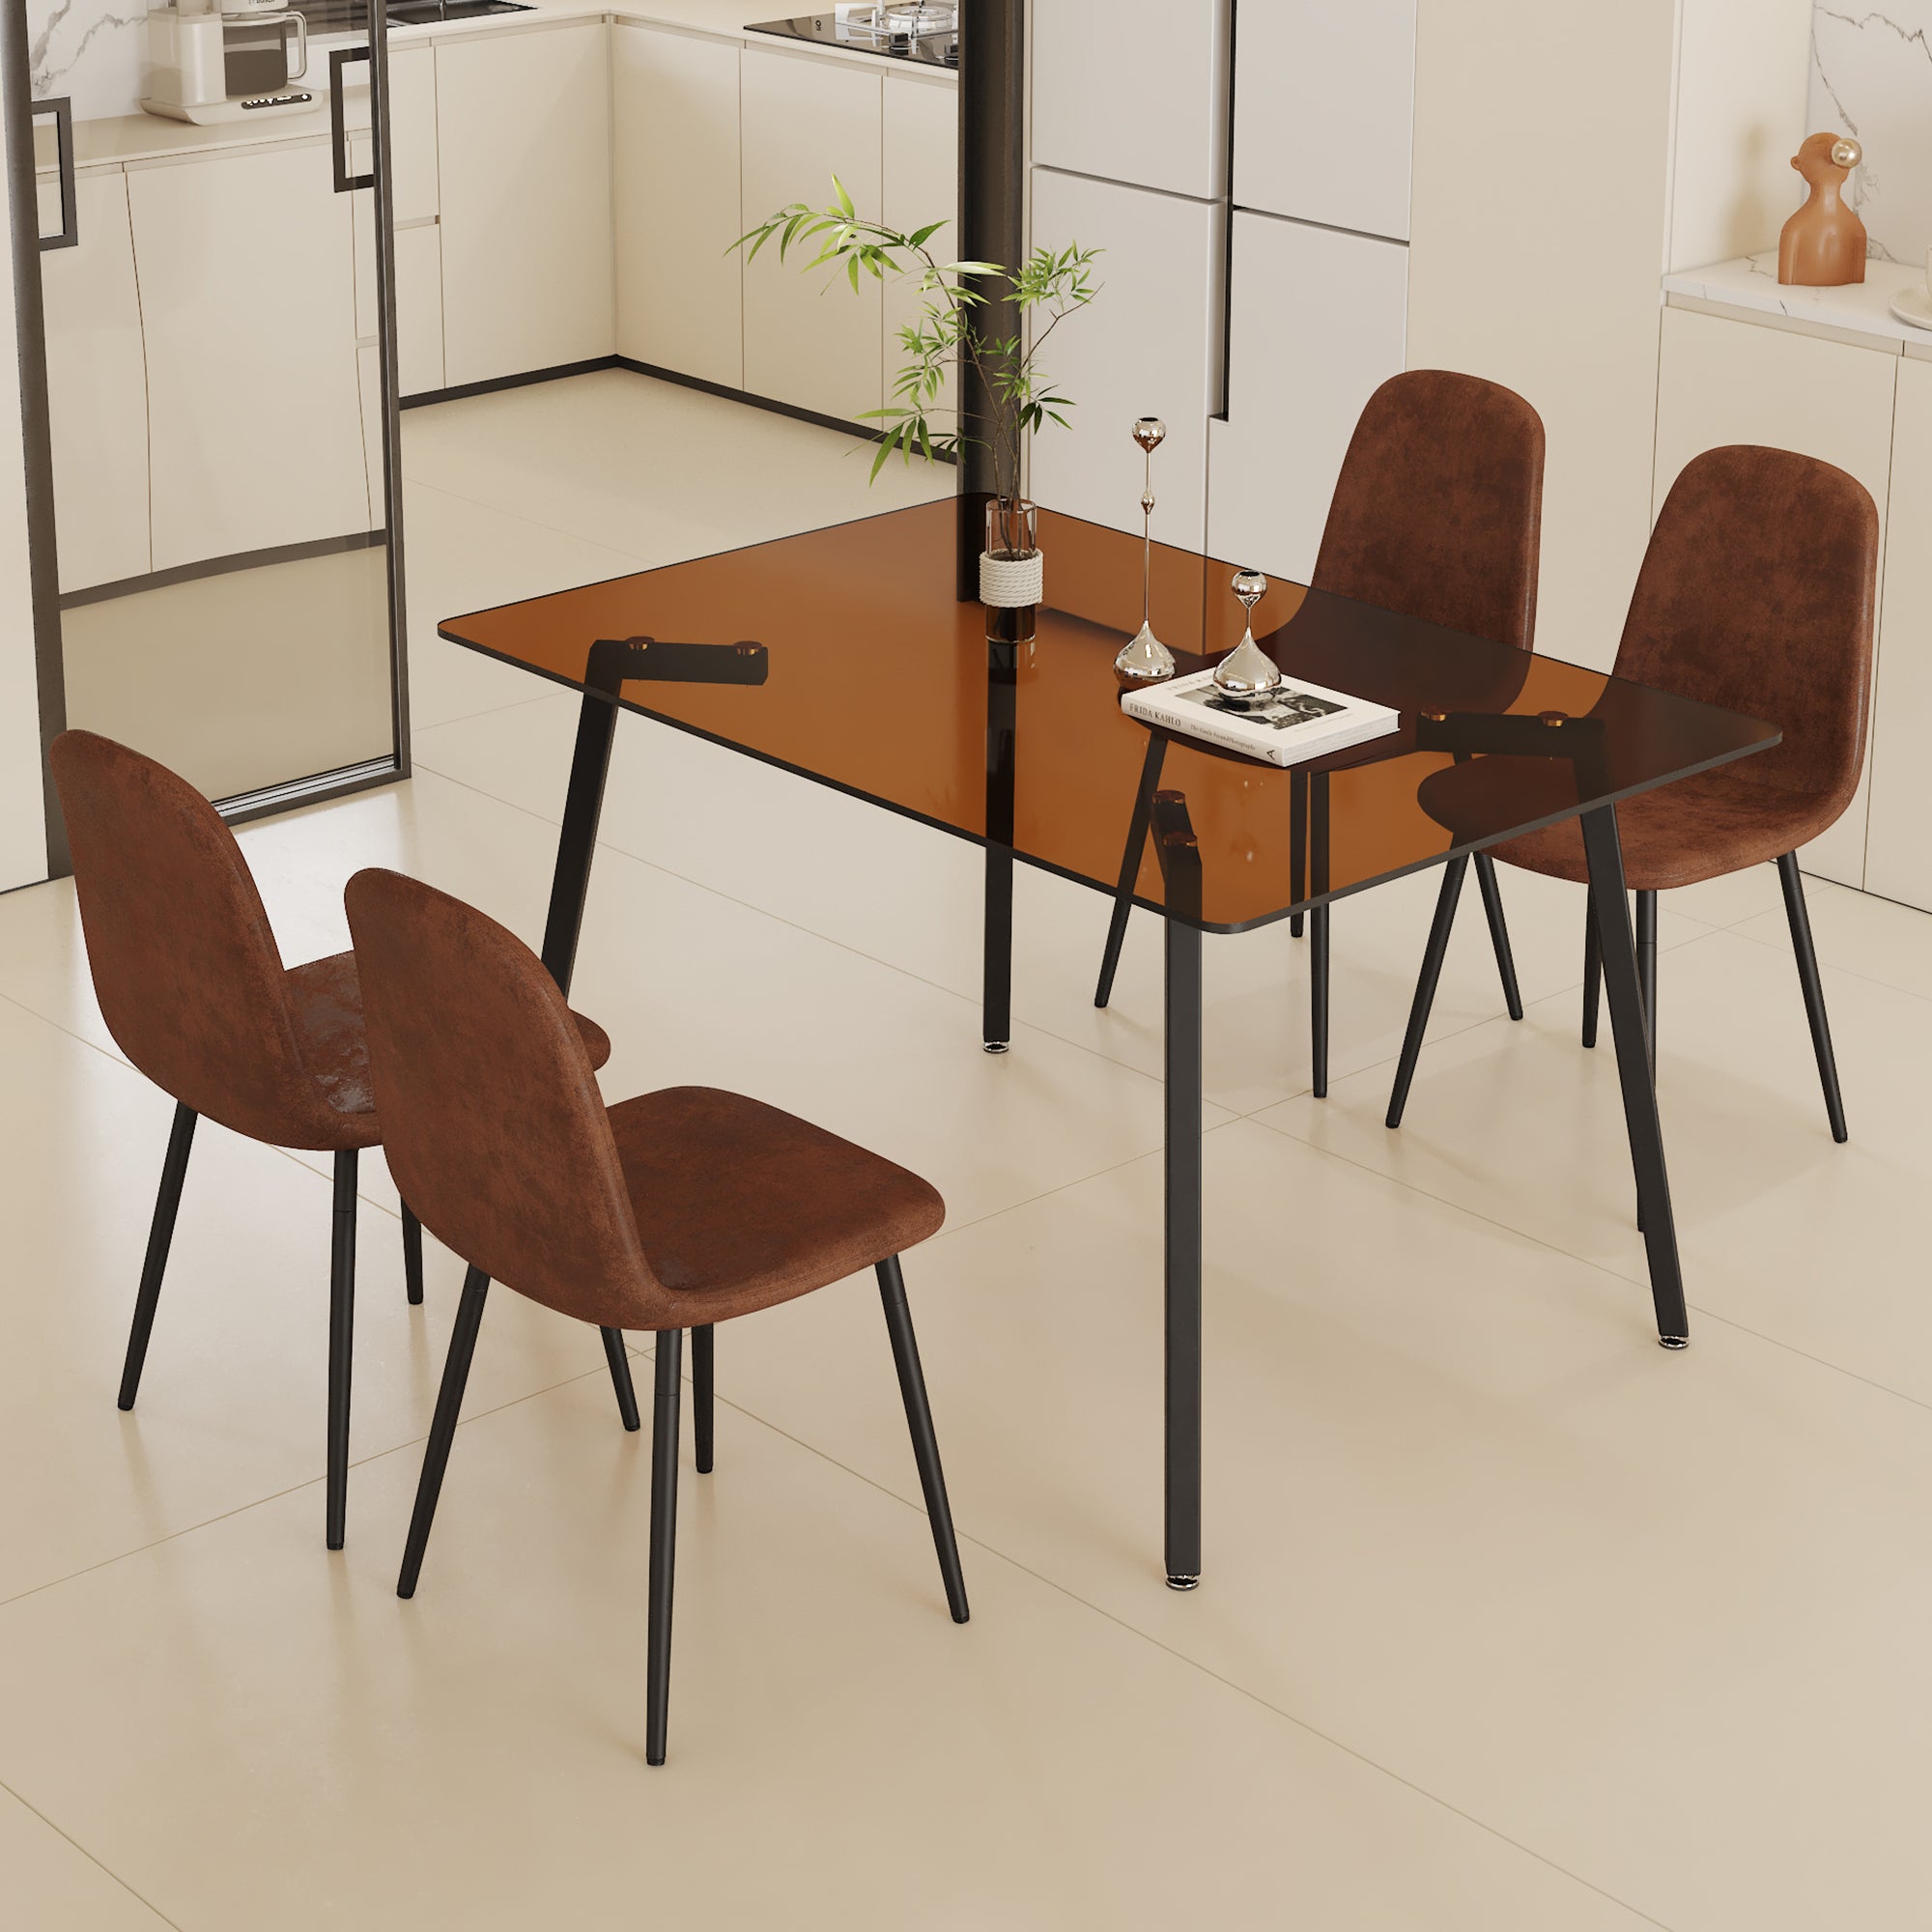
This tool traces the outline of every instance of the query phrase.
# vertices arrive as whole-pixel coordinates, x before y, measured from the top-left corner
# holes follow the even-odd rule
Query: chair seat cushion
[[[708,1088],[683,1087],[645,1094],[609,1111],[645,1257],[658,1280],[679,1302],[684,1325],[703,1325],[790,1299],[867,1268],[931,1236],[945,1221],[942,1197],[920,1177],[825,1130],[749,1097]]]
[[[287,971],[290,1009],[304,1061],[331,1106],[344,1122],[343,1149],[379,1145],[381,1134],[374,1108],[359,979],[354,951],[317,959]],[[611,1058],[611,1044],[604,1030],[591,1020],[572,1012],[595,1069]]]
[[[1700,882],[1777,859],[1824,832],[1838,814],[1836,800],[1743,779],[1720,767],[1637,795],[1617,805],[1617,817],[1628,887],[1635,891],[1667,890]],[[1418,789],[1418,802],[1429,815],[1460,838],[1476,838],[1489,828],[1574,806],[1577,793],[1568,768],[1553,761],[1496,756],[1481,758],[1433,774]],[[1583,883],[1588,877],[1580,821],[1575,817],[1488,848],[1497,860],[1548,875]]]

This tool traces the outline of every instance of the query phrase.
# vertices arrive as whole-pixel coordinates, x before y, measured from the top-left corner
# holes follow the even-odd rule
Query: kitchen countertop
[[[668,27],[713,36],[812,59],[860,64],[936,85],[956,86],[956,72],[864,53],[749,33],[749,19],[782,17],[782,0],[639,0],[614,7],[607,0],[541,0],[526,14],[489,15],[454,22],[392,26],[388,37],[395,49],[434,43],[538,31],[587,19]],[[300,83],[318,97],[314,112],[201,126],[144,113],[75,122],[75,167],[117,166],[235,148],[325,139],[329,135],[327,50],[364,38],[357,34],[312,35],[308,73]],[[52,177],[57,162],[53,123],[39,116],[35,122],[36,168],[40,177]],[[366,80],[352,93],[366,93]]]
[[[1902,322],[1890,313],[1889,299],[1908,287],[1927,288],[1925,272],[1921,267],[1873,260],[1867,264],[1865,283],[1824,289],[1782,285],[1776,280],[1777,259],[1776,250],[1665,276],[1662,285],[1666,303],[1727,315],[1746,322],[1846,340],[1888,354],[1932,360],[1932,331]]]

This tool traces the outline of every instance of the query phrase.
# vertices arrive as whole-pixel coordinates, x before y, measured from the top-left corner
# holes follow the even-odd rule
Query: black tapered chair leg
[[[1096,1009],[1108,1006],[1133,901],[1134,889],[1146,844],[1153,793],[1157,785],[1167,744],[1165,734],[1151,731],[1134,801],[1094,999]]]
[[[623,1427],[627,1432],[636,1433],[640,1429],[640,1421],[628,1351],[622,1330],[606,1327],[600,1330]]]
[[[354,1149],[338,1151],[334,1157],[329,1328],[327,1380],[327,1430],[326,1499],[326,1539],[328,1549],[342,1549],[345,1541],[353,1355],[358,1152]]]
[[[1646,1047],[1653,1086],[1656,1076],[1658,1026],[1657,1008],[1657,892],[1640,890],[1635,893],[1634,938]],[[1640,1201],[1635,1221],[1639,1232],[1644,1229],[1644,1216]]]
[[[1581,1043],[1586,1048],[1595,1048],[1598,1042],[1602,983],[1601,939],[1586,896],[1586,921],[1582,1004]]]
[[[1777,863],[1789,925],[1831,1129],[1834,1141],[1842,1145],[1849,1139],[1834,1055],[1811,929],[1797,857],[1794,852],[1780,857]]]
[[[646,1758],[651,1766],[666,1762],[675,1552],[681,1376],[683,1330],[672,1329],[656,1334],[647,1646]]]
[[[969,1618],[967,1597],[937,1441],[898,1257],[891,1256],[877,1264],[876,1270],[884,1311],[927,1515],[952,1621],[963,1625]]]
[[[1657,997],[1658,993],[1658,894],[1652,890],[1635,893],[1635,943],[1647,1045],[1653,1080],[1656,1072],[1658,1034]]]
[[[1479,852],[1474,857],[1474,865],[1509,1016],[1514,1021],[1522,1021],[1524,1013],[1494,861],[1489,852]]]
[[[140,1280],[117,1403],[119,1409],[128,1411],[134,1406],[173,1236],[197,1118],[195,1111],[178,1101],[174,1115]]]
[[[1397,1129],[1401,1124],[1453,927],[1453,923],[1468,862],[1466,854],[1450,859],[1445,865],[1436,906],[1412,1002],[1409,1019],[1386,1116],[1386,1126]]]
[[[424,1301],[423,1279],[422,1232],[420,1223],[406,1203],[401,1205],[402,1236],[404,1251],[407,1300],[410,1305],[420,1306]]]
[[[452,1330],[450,1344],[427,1446],[397,1587],[398,1597],[411,1599],[415,1591],[450,1453],[488,1292],[489,1278],[472,1265],[468,1271]]]
[[[1325,1098],[1328,1094],[1330,1012],[1330,907],[1326,902],[1310,910],[1310,1005],[1312,1091],[1315,1097]]]
[[[695,1464],[698,1473],[711,1474],[714,1465],[714,1328],[710,1323],[693,1327],[691,1334],[695,1452]]]

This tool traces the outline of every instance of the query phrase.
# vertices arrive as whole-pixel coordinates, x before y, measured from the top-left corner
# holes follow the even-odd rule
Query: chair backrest
[[[388,1163],[402,1196],[426,1227],[466,1261],[501,1284],[570,1315],[608,1325],[660,1327],[664,1294],[644,1259],[611,1127],[583,1041],[554,980],[531,951],[501,925],[461,900],[393,871],[369,868],[351,879],[345,896],[361,979],[372,1081]]]
[[[1619,676],[1776,724],[1785,735],[1780,746],[1727,768],[1736,779],[1833,799],[1840,810],[1856,790],[1862,764],[1870,687],[1879,541],[1878,515],[1870,495],[1853,476],[1819,460],[1778,449],[1735,444],[1702,453],[1686,467],[1666,497],[1640,570],[1614,668]]]
[[[90,732],[69,729],[54,741],[48,756],[65,817],[95,992],[113,1037],[134,1065],[177,1099],[235,1131],[279,1145],[316,1145],[309,1124],[327,1114],[327,1103],[301,1054],[289,1009],[283,963],[254,882],[231,830],[203,796],[166,767],[128,747]]]
[[[1362,412],[1338,478],[1312,582],[1312,586],[1527,650],[1534,637],[1545,440],[1541,418],[1523,398],[1494,383],[1449,371],[1415,370],[1393,377],[1376,391]]]

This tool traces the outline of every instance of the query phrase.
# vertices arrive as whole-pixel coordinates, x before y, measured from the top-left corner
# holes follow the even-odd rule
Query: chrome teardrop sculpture
[[[1141,503],[1144,516],[1144,591],[1142,627],[1117,656],[1114,667],[1117,677],[1123,685],[1135,686],[1163,681],[1172,676],[1177,666],[1172,653],[1156,637],[1151,625],[1151,518],[1155,502],[1151,490],[1151,456],[1164,440],[1167,433],[1163,420],[1153,417],[1137,418],[1132,427],[1133,440],[1148,461]]]
[[[1241,640],[1216,668],[1212,679],[1221,696],[1238,704],[1257,704],[1264,700],[1283,683],[1280,669],[1256,643],[1252,629],[1253,609],[1268,589],[1266,577],[1258,571],[1247,569],[1237,572],[1231,582],[1234,593],[1243,607],[1247,621]]]

